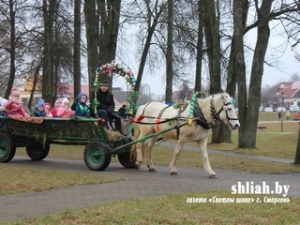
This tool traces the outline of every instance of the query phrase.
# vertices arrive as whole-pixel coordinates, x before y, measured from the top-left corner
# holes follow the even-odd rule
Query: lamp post
[[[281,106],[281,132],[283,132],[283,113],[284,99],[284,91],[283,91],[285,87],[284,84],[281,84],[280,87],[281,103],[282,103]]]

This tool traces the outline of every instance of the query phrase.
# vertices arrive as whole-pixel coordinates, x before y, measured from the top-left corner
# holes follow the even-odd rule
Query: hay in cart
[[[118,132],[105,129],[99,124],[97,119],[85,118],[70,118],[66,119],[56,118],[30,117],[12,117],[8,118],[3,118],[1,130],[6,131],[10,133],[15,136],[25,136],[28,138],[33,138],[43,140],[43,143],[49,139],[60,139],[64,140],[77,142],[89,140],[101,140],[110,142],[113,141],[120,141],[124,139],[124,136]]]

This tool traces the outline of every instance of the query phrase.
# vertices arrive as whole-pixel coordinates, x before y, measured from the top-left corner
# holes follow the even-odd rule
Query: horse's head
[[[221,94],[213,96],[212,96],[210,105],[212,114],[214,119],[217,120],[223,121],[223,122],[231,127],[231,129],[235,129],[239,127],[241,125],[240,124],[235,111],[234,102],[235,100],[227,93],[221,93]]]

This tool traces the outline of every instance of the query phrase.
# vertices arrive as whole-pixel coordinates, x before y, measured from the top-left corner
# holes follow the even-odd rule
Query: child
[[[36,105],[36,106],[33,112],[32,111],[32,116],[37,117],[45,117],[46,114],[45,111],[44,105],[45,103],[43,99],[40,99]]]
[[[294,120],[299,120],[299,116],[297,112],[294,114]]]
[[[57,110],[62,106],[62,102],[61,99],[57,99],[54,104],[54,106],[52,110],[51,109],[51,113],[53,117],[53,118],[57,118],[58,117],[57,114]]]
[[[46,102],[45,103],[45,113],[46,113],[45,117],[49,118],[53,118],[53,116],[51,112],[51,107],[50,103]]]
[[[126,119],[126,105],[122,105],[122,106],[118,111],[121,117]]]
[[[10,94],[8,102],[4,106],[7,112],[8,116],[20,116],[29,117],[29,116],[24,109],[23,105],[20,99],[20,93],[18,89],[19,88],[13,87],[15,88],[12,88],[11,94]]]
[[[88,98],[86,94],[80,93],[79,93],[77,97],[73,103],[71,107],[72,110],[75,111],[75,116],[85,116],[89,117],[91,115],[89,105],[88,107],[87,102]]]
[[[0,116],[6,116],[7,115],[5,107],[4,107],[8,100],[4,99],[5,98],[0,97]]]
[[[66,98],[63,99],[63,103],[62,105],[57,111],[57,116],[60,118],[71,118],[69,117],[73,116],[74,112],[69,108],[69,100]]]

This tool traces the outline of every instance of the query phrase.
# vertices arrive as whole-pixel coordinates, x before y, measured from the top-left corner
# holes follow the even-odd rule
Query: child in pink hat
[[[58,117],[57,114],[58,109],[62,106],[62,101],[59,97],[58,99],[55,100],[57,101],[55,101],[53,109],[52,108],[51,113],[53,117],[53,118],[57,118]]]
[[[15,88],[12,88],[11,94],[10,94],[8,102],[4,106],[9,117],[10,116],[18,116],[29,117],[29,116],[24,109],[23,105],[20,99],[20,93],[17,87],[13,87]]]
[[[51,107],[50,103],[46,102],[45,103],[45,107],[44,105],[46,115],[44,116],[48,118],[53,118],[53,116],[51,112]]]

